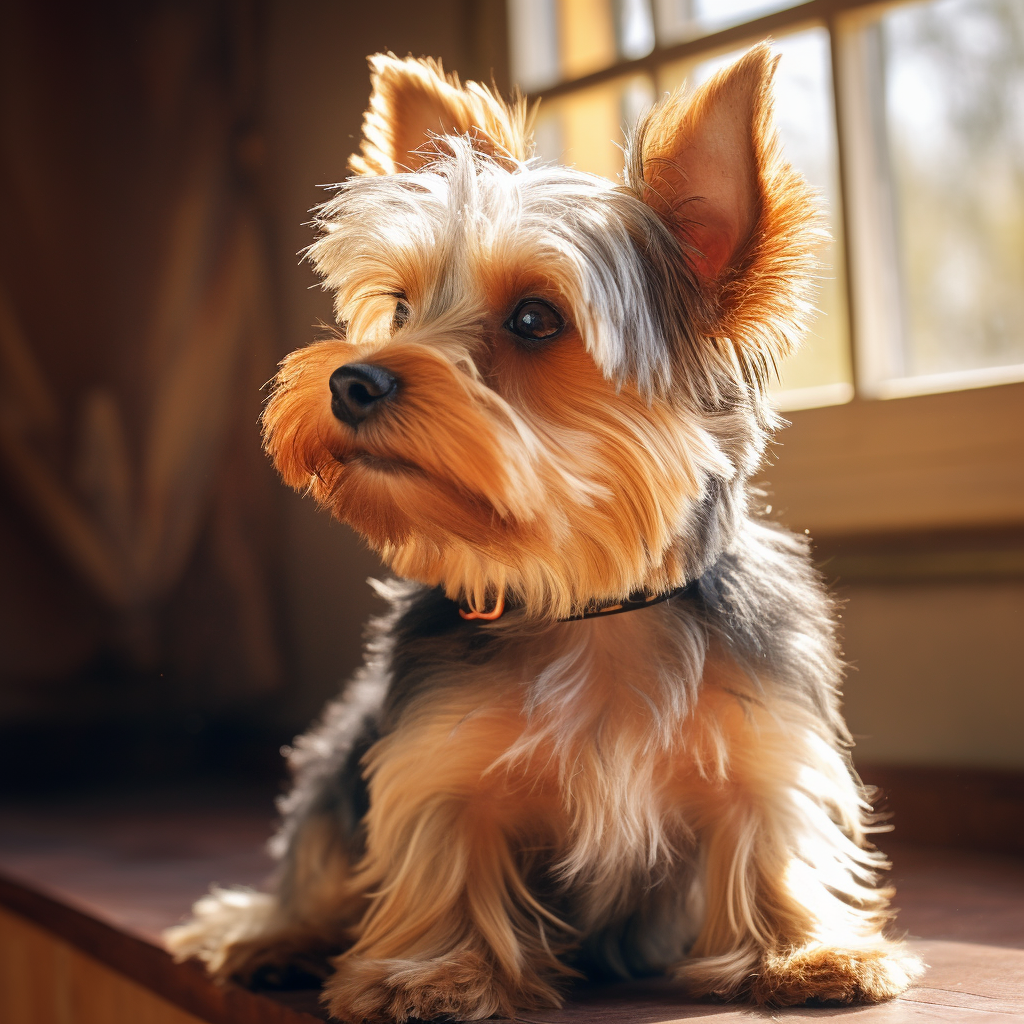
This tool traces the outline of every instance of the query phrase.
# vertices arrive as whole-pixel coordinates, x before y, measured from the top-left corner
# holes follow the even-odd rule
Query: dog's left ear
[[[370,56],[372,94],[364,118],[361,151],[350,158],[349,167],[358,174],[388,174],[417,169],[442,152],[444,135],[468,135],[475,149],[512,166],[533,156],[532,119],[521,97],[507,104],[492,90],[476,82],[461,84],[456,74],[446,75],[439,60],[411,58],[401,59],[390,53]]]
[[[713,319],[706,330],[760,346],[765,343],[763,327],[770,323],[776,355],[785,355],[798,334],[817,251],[825,237],[815,196],[803,179],[780,156],[772,115],[771,85],[776,63],[767,43],[762,43],[706,83],[690,98],[679,89],[641,121],[630,140],[628,178],[631,189],[654,210],[682,246],[684,258],[708,304]],[[760,323],[762,337],[755,339],[751,330]]]

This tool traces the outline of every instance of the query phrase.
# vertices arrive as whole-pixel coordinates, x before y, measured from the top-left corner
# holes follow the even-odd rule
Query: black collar
[[[605,604],[592,602],[580,612],[560,619],[559,622],[570,622],[617,614],[644,608],[686,595],[691,595],[696,592],[697,581],[693,581],[662,593],[635,592],[616,602]],[[465,601],[459,603],[459,613],[463,619],[472,620],[496,621],[507,611],[517,607],[503,598],[489,611],[482,613],[474,612]]]
[[[677,597],[694,593],[696,589],[696,580],[659,594],[652,594],[642,591],[631,594],[619,602],[605,605],[591,604],[580,613],[558,620],[566,622],[622,613],[635,610],[664,602]]]

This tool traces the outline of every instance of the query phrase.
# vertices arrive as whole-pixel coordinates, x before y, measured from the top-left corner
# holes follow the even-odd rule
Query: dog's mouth
[[[335,455],[336,460],[343,466],[347,468],[358,466],[392,476],[416,476],[423,477],[427,475],[420,467],[409,461],[390,455],[386,456],[360,449],[348,451],[343,455]]]
[[[438,530],[453,531],[464,540],[479,543],[486,536],[506,532],[514,526],[513,520],[498,510],[486,494],[467,486],[464,480],[454,479],[430,466],[425,467],[399,454],[354,445],[341,451],[335,450],[331,455],[342,472],[334,483],[335,494],[357,496],[355,505],[347,505],[343,518],[360,528],[355,520],[370,512],[387,517],[397,512],[422,522],[432,535],[438,534]],[[437,517],[443,509],[452,513]]]

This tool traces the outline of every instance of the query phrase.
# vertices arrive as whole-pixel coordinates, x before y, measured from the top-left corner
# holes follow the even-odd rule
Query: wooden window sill
[[[778,434],[771,462],[760,475],[776,514],[794,530],[808,529],[814,538],[930,530],[1005,527],[1024,523],[1024,382],[998,386],[885,400],[855,401],[842,405],[786,413],[791,425]]]

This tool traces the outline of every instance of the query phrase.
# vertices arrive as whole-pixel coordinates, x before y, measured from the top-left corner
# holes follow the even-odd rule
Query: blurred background
[[[458,0],[362,3],[260,0],[42,5],[6,0],[0,29],[0,786],[21,793],[209,779],[277,784],[280,746],[305,726],[358,662],[363,625],[376,608],[365,578],[383,571],[354,534],[281,486],[259,448],[258,414],[277,361],[332,320],[330,302],[300,252],[310,242],[309,212],[345,174],[369,91],[366,55],[382,50],[443,58],[446,68],[539,98],[538,155],[615,178],[621,170],[623,129],[667,89],[693,85],[767,34],[780,54],[776,100],[783,147],[827,202],[833,237],[821,275],[818,311],[806,346],[784,366],[775,398],[792,425],[781,434],[762,481],[772,516],[815,537],[817,560],[843,600],[847,711],[866,775],[910,787],[922,808],[939,806],[950,778],[1018,788],[1024,769],[1024,6],[1017,0],[947,0],[869,5],[852,0]]]

